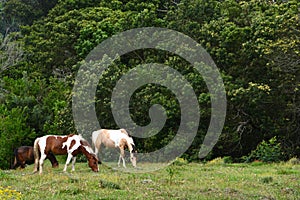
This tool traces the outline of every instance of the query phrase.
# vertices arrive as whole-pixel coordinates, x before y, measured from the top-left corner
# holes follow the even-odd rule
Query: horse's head
[[[130,159],[133,166],[134,167],[136,167],[137,158],[136,157],[137,151],[134,144],[131,144],[132,148],[131,152],[130,153]]]
[[[98,164],[98,160],[96,156],[97,155],[91,155],[88,159],[88,164],[91,169],[93,170],[91,171],[98,172],[99,171]]]
[[[130,159],[132,163],[133,167],[136,167],[136,156],[133,154],[131,154]]]

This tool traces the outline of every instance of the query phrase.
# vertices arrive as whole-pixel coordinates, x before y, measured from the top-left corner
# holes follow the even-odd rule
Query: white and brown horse
[[[135,145],[133,141],[132,137],[129,136],[125,129],[113,130],[103,129],[99,129],[101,130],[94,131],[92,134],[92,141],[95,148],[95,152],[97,156],[99,151],[100,151],[101,145],[102,144],[107,147],[114,148],[119,148],[120,150],[120,154],[118,164],[118,166],[120,166],[121,158],[123,162],[123,167],[126,168],[125,161],[124,156],[125,158],[125,148],[127,147],[130,153],[130,159],[133,166],[136,167],[136,152]]]
[[[76,170],[75,169],[76,156],[80,153],[84,154],[87,158],[89,167],[94,171],[97,172],[99,171],[98,166],[98,160],[96,155],[93,151],[89,143],[80,135],[69,134],[71,135],[60,136],[58,135],[48,135],[41,137],[37,138],[34,143],[34,151],[35,163],[34,172],[37,172],[39,167],[39,172],[41,175],[42,171],[43,163],[46,157],[51,153],[58,155],[63,155],[68,154],[65,166],[63,171],[66,171],[68,165],[72,158],[72,171]]]

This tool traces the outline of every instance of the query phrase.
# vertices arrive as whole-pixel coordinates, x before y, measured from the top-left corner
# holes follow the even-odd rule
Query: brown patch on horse
[[[123,138],[122,138],[119,143],[119,147],[122,148],[126,149],[125,148],[127,147],[128,149],[127,140]]]
[[[104,136],[106,138],[110,138],[110,135],[107,129],[102,129],[102,133],[101,131],[102,136]]]
[[[73,139],[70,144],[70,147],[68,148],[72,149],[72,148],[76,143],[75,139],[74,141]]]
[[[115,146],[115,145],[114,141],[110,139],[110,134],[108,130],[106,129],[102,129],[100,134],[102,135],[99,137],[98,137],[101,141],[100,140],[100,145],[102,142],[105,146],[114,148]]]
[[[63,148],[62,144],[67,141],[68,137],[69,136],[64,137],[60,136],[49,136],[46,141],[46,145],[44,153],[47,155],[51,152],[56,155],[63,155],[67,153],[67,146],[63,146],[65,147]]]

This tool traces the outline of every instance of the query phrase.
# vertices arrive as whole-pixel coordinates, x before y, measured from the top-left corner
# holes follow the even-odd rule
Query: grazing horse
[[[34,162],[34,154],[33,147],[31,146],[20,146],[14,150],[14,162],[12,168],[13,169],[15,169],[20,166],[21,168],[25,168],[25,165],[28,164],[33,164]],[[51,152],[48,156],[47,154],[47,159],[49,159],[51,163],[53,168],[58,167],[58,162],[55,157]]]
[[[101,130],[94,131],[92,134],[92,141],[95,148],[95,154],[97,155],[100,150],[101,144],[102,144],[107,147],[114,148],[119,148],[120,150],[120,154],[118,164],[118,166],[120,166],[121,158],[123,162],[123,167],[126,168],[125,161],[124,156],[125,158],[125,154],[124,149],[127,147],[129,149],[130,155],[130,159],[132,163],[133,167],[136,167],[136,152],[135,145],[133,141],[132,137],[129,136],[125,129],[113,130],[103,129],[99,129]]]
[[[42,169],[43,163],[46,157],[51,153],[58,155],[63,155],[68,154],[67,158],[66,163],[64,167],[64,173],[67,169],[67,167],[72,158],[72,171],[76,170],[75,169],[76,156],[80,153],[84,154],[87,158],[89,167],[95,172],[99,172],[98,165],[98,160],[89,143],[80,135],[69,134],[65,136],[51,135],[47,135],[36,139],[34,143],[34,151],[35,163],[34,172],[37,172],[39,167],[39,173],[42,174]]]

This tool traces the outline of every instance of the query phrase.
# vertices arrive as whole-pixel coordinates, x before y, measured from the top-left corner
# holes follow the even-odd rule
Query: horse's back
[[[34,162],[34,158],[33,147],[31,146],[22,146],[15,149],[14,154],[15,157],[14,162],[13,168],[17,168],[20,164],[23,169],[25,166],[25,164],[33,164]]]
[[[32,164],[34,160],[33,147],[31,146],[22,146],[17,149],[17,154],[19,158],[27,161]]]

